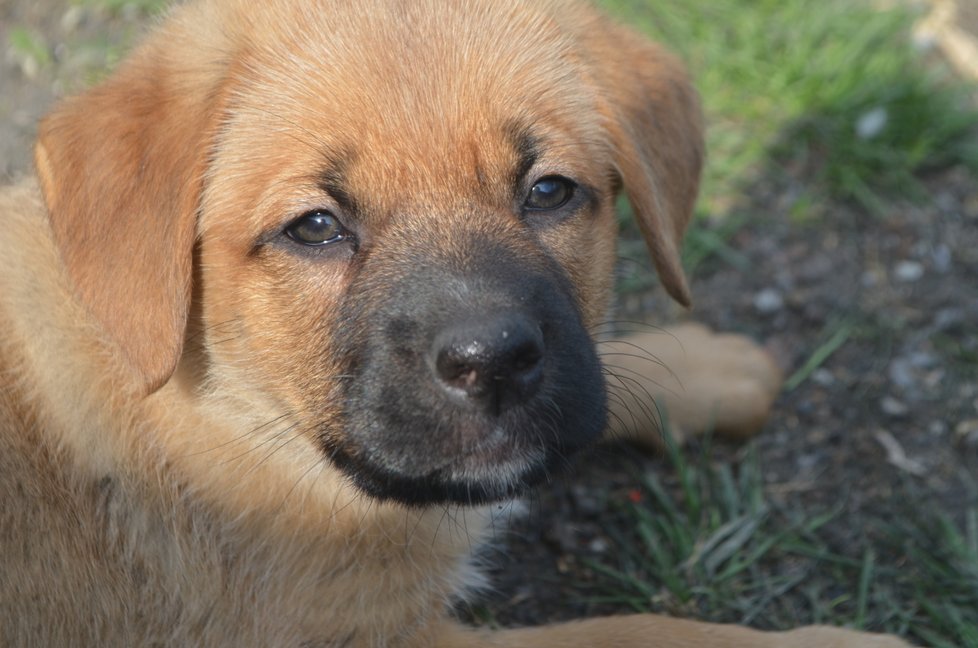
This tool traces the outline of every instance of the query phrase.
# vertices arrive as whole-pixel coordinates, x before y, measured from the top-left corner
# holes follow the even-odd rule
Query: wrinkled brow
[[[511,177],[514,195],[519,196],[522,190],[525,177],[540,156],[540,140],[531,133],[529,127],[524,124],[514,122],[505,126],[506,134],[516,154],[517,158]]]
[[[344,211],[352,214],[359,212],[359,206],[349,191],[347,179],[348,170],[357,157],[351,149],[345,149],[340,151],[329,151],[325,153],[326,162],[323,169],[318,175],[317,183],[320,188],[331,196]]]

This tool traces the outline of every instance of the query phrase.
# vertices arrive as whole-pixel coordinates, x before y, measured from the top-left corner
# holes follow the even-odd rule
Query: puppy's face
[[[73,128],[70,109],[47,120],[37,155],[55,232],[83,297],[149,384],[164,379],[176,357],[148,350],[138,322],[148,308],[159,331],[160,303],[169,322],[176,294],[176,330],[186,318],[186,280],[195,275],[206,378],[219,389],[292,418],[312,444],[374,496],[415,504],[449,500],[469,502],[512,496],[599,435],[605,425],[605,396],[599,363],[587,332],[606,310],[613,262],[615,192],[636,173],[649,181],[634,192],[651,206],[636,205],[653,249],[666,243],[656,260],[674,295],[686,297],[673,254],[695,192],[700,147],[694,101],[674,65],[657,54],[663,97],[642,98],[661,110],[647,127],[663,136],[649,151],[627,150],[632,106],[615,107],[604,61],[621,42],[592,41],[591,29],[614,29],[581,7],[528,6],[507,1],[457,5],[374,1],[371,5],[314,7],[280,0],[259,11],[230,1],[186,9],[116,77],[119,91],[146,96],[155,124],[137,109],[117,118],[148,122],[119,157],[150,168],[141,197],[115,197],[122,212],[157,203],[165,255],[145,250],[177,280],[127,321],[99,312],[106,291],[87,284],[99,261],[71,248],[80,228],[94,227],[72,213],[84,192],[63,174],[72,166],[101,167],[97,160],[78,158],[61,133]],[[171,54],[184,42],[202,43],[197,59]],[[126,163],[116,160],[91,175],[113,175]],[[90,95],[102,103],[114,91],[111,83]],[[660,187],[672,174],[687,186]],[[638,101],[628,89],[622,103]]]
[[[561,34],[552,26],[527,27],[536,15],[499,16],[459,33],[469,22],[462,7],[440,9],[436,18],[424,7],[408,5],[369,11],[370,20],[332,13],[310,42],[286,44],[303,58],[255,55],[227,107],[230,119],[217,139],[215,159],[203,202],[201,252],[205,323],[234,322],[233,342],[213,346],[216,361],[235,374],[228,385],[250,384],[276,397],[283,408],[296,413],[317,444],[368,492],[405,501],[478,500],[507,496],[603,431],[605,402],[599,364],[584,328],[604,312],[613,255],[613,166],[609,142],[600,136],[595,103],[579,73],[562,61]]]

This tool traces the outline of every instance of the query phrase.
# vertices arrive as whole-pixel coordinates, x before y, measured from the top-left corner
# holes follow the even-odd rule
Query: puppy
[[[644,615],[495,633],[467,628],[450,619],[450,604],[482,581],[468,558],[496,510],[602,434],[607,408],[602,370],[590,333],[601,320],[612,288],[616,192],[627,192],[665,288],[680,303],[690,302],[678,250],[696,193],[703,150],[697,99],[674,59],[578,2],[327,0],[205,0],[179,7],[108,81],[59,107],[39,125],[36,179],[1,193],[0,261],[0,644],[14,646],[899,646],[898,640],[818,627],[773,634]]]

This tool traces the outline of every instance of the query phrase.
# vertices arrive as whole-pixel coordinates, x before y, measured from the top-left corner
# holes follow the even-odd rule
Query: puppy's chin
[[[478,505],[518,497],[531,487],[543,481],[566,466],[568,457],[580,448],[520,448],[508,439],[497,443],[491,443],[449,464],[424,473],[410,474],[384,465],[343,447],[334,448],[330,453],[333,462],[350,477],[356,486],[367,494],[380,500],[397,502],[409,506],[422,506],[451,503],[467,505]]]

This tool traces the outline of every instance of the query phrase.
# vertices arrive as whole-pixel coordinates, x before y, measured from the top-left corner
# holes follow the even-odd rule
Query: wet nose
[[[506,410],[525,402],[535,394],[542,381],[545,350],[543,336],[539,326],[521,313],[503,313],[476,320],[472,319],[451,324],[442,329],[435,338],[431,351],[436,378],[447,392],[457,398],[461,398],[490,414],[497,415]]]

